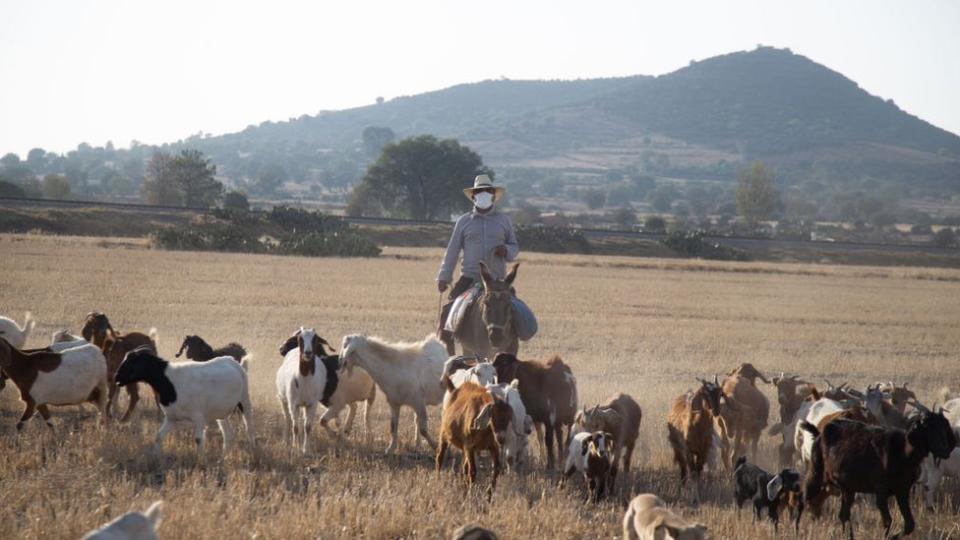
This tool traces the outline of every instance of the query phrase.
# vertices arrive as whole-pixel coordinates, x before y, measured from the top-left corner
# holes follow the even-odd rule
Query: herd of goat
[[[619,471],[628,473],[642,418],[641,406],[628,394],[618,393],[594,407],[580,407],[574,373],[558,356],[544,362],[523,360],[504,352],[491,360],[468,357],[448,357],[445,347],[432,336],[416,343],[394,343],[358,334],[343,337],[339,353],[311,328],[301,328],[279,346],[282,360],[275,379],[287,440],[295,449],[307,454],[318,406],[325,406],[319,424],[335,439],[350,433],[358,405],[363,401],[366,429],[370,428],[370,411],[378,387],[391,407],[389,454],[396,451],[400,408],[409,406],[416,415],[416,447],[424,440],[436,450],[436,470],[441,472],[447,451],[454,447],[463,453],[462,473],[470,486],[478,476],[477,456],[484,451],[492,460],[487,497],[492,497],[500,471],[529,469],[528,438],[535,430],[547,469],[562,463],[561,487],[574,474],[584,477],[590,500],[597,502],[614,491]],[[904,520],[903,536],[915,528],[909,494],[915,482],[923,485],[926,504],[932,508],[941,477],[960,475],[960,397],[931,410],[919,403],[907,384],[877,383],[861,392],[846,385],[820,387],[793,375],[768,378],[746,362],[719,379],[697,379],[698,386],[675,398],[667,417],[667,435],[683,484],[693,475],[694,498],[699,501],[701,473],[706,469],[732,471],[736,508],[751,500],[755,519],[769,518],[776,528],[782,513],[789,512],[797,531],[805,508],[818,517],[828,496],[840,496],[839,520],[853,538],[850,514],[856,493],[873,494],[887,534],[892,524],[887,500],[894,496]],[[215,349],[198,336],[186,336],[177,354],[192,361],[171,363],[158,356],[156,331],[119,333],[102,312],[87,314],[79,336],[57,331],[48,347],[24,350],[25,339],[35,324],[28,314],[23,326],[0,316],[0,390],[10,380],[18,389],[26,409],[16,425],[18,432],[37,411],[52,429],[49,406],[95,403],[103,423],[113,416],[120,387],[129,394],[129,403],[119,421],[127,421],[139,401],[138,382],[149,385],[164,419],[154,442],[159,454],[164,436],[178,423],[190,423],[201,453],[207,427],[216,424],[222,432],[224,453],[233,437],[229,416],[241,416],[251,452],[256,443],[247,374],[248,352],[238,343]],[[631,499],[622,523],[624,538],[705,538],[706,528],[675,513],[655,494],[643,494]],[[145,513],[129,513],[90,534],[89,538],[153,538],[161,507],[157,503]],[[767,472],[746,459],[755,459],[762,432],[779,437],[780,472]],[[776,387],[780,421],[768,428],[770,405],[757,381]],[[442,405],[441,425],[435,442],[428,429],[427,406]],[[463,528],[461,538],[492,538],[491,531]],[[347,408],[347,419],[341,426],[339,416]]]

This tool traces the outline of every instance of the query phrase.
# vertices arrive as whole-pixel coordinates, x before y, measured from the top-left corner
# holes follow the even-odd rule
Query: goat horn
[[[834,385],[827,379],[825,377],[824,381],[826,384],[829,390],[833,390],[834,389]]]
[[[908,403],[917,409],[924,413],[931,413],[931,412],[927,407],[923,406],[920,402],[916,400],[913,400]]]

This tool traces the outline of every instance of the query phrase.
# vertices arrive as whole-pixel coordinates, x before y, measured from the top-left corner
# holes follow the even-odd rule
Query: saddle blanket
[[[514,327],[520,340],[526,341],[535,336],[538,330],[538,322],[532,310],[519,298],[513,296],[512,300]],[[478,285],[471,288],[456,298],[452,305],[445,324],[445,330],[455,333],[463,321],[469,308],[475,303],[482,293],[482,287]]]

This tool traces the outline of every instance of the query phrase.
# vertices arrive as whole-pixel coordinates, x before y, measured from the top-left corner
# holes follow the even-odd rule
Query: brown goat
[[[875,494],[875,504],[881,515],[886,537],[893,521],[888,508],[888,497],[895,496],[904,522],[904,530],[893,537],[908,536],[916,526],[910,506],[910,490],[920,474],[920,464],[931,453],[935,458],[946,459],[957,444],[957,438],[942,412],[933,412],[918,404],[919,416],[911,420],[906,431],[869,425],[852,420],[840,419],[829,422],[821,430],[804,421],[799,426],[814,436],[813,452],[804,487],[804,498],[816,515],[820,515],[823,503],[830,491],[835,490],[841,493],[840,520],[845,529],[850,519],[855,493]],[[849,534],[853,539],[853,526]]]
[[[794,416],[806,397],[810,395],[813,385],[801,379],[795,375],[787,376],[783,373],[780,376],[772,377],[771,382],[777,390],[779,406],[780,420],[781,425],[789,424],[793,420]]]
[[[702,385],[694,392],[689,392],[676,398],[668,415],[668,438],[674,453],[675,460],[680,468],[681,483],[685,482],[690,468],[699,482],[699,477],[708,460],[713,443],[714,431],[714,419],[719,416],[722,392],[715,376],[714,382],[698,379]]]
[[[745,443],[749,441],[751,448],[751,458],[756,459],[758,442],[766,426],[769,415],[769,402],[765,395],[755,386],[757,378],[770,383],[751,363],[743,363],[727,375],[722,384],[722,391],[725,403],[721,411],[729,433],[734,440],[734,453],[741,456],[745,450]]]
[[[552,469],[554,465],[553,445],[555,436],[558,448],[558,460],[563,458],[564,444],[563,428],[566,424],[568,434],[577,412],[577,397],[576,380],[570,368],[557,355],[545,363],[536,361],[523,361],[509,353],[500,353],[495,358],[493,364],[497,372],[498,381],[506,381],[519,380],[519,393],[529,416],[533,419],[539,436],[544,427],[546,432],[540,439],[541,452],[546,454],[548,469]]]
[[[615,481],[619,462],[622,454],[622,468],[624,472],[629,472],[631,457],[638,437],[642,416],[641,408],[631,396],[621,393],[617,393],[608,398],[604,404],[595,406],[591,409],[584,408],[576,415],[576,423],[585,430],[591,432],[603,431],[611,433],[613,441],[613,456],[611,472],[611,479]]]
[[[436,472],[440,474],[447,449],[451,446],[458,448],[464,453],[463,473],[467,477],[468,485],[472,486],[477,477],[476,452],[485,450],[489,452],[493,461],[492,479],[487,494],[491,499],[500,470],[500,447],[505,442],[513,415],[512,408],[504,401],[494,396],[484,388],[470,381],[465,382],[456,389],[448,377],[443,377],[442,381],[447,390],[451,392],[451,400],[443,411],[436,457]]]
[[[98,312],[92,312],[87,315],[81,332],[83,337],[101,349],[107,361],[108,392],[107,415],[112,418],[119,388],[114,382],[116,372],[127,353],[141,347],[148,347],[153,354],[158,355],[156,341],[156,329],[151,329],[149,335],[138,332],[133,332],[126,334],[121,334],[114,330],[105,314]],[[121,418],[121,422],[128,420],[140,398],[137,384],[130,384],[125,387],[129,397],[127,409]]]

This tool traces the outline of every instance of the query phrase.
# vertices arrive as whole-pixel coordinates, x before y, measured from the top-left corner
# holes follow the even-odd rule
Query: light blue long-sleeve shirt
[[[462,215],[457,220],[445,253],[438,275],[437,281],[452,282],[453,273],[458,257],[462,251],[461,275],[480,280],[480,261],[484,262],[495,279],[504,279],[506,275],[506,262],[514,261],[520,252],[513,226],[510,217],[495,210],[483,214],[473,211]],[[495,247],[505,245],[507,253],[505,259],[494,255]]]

